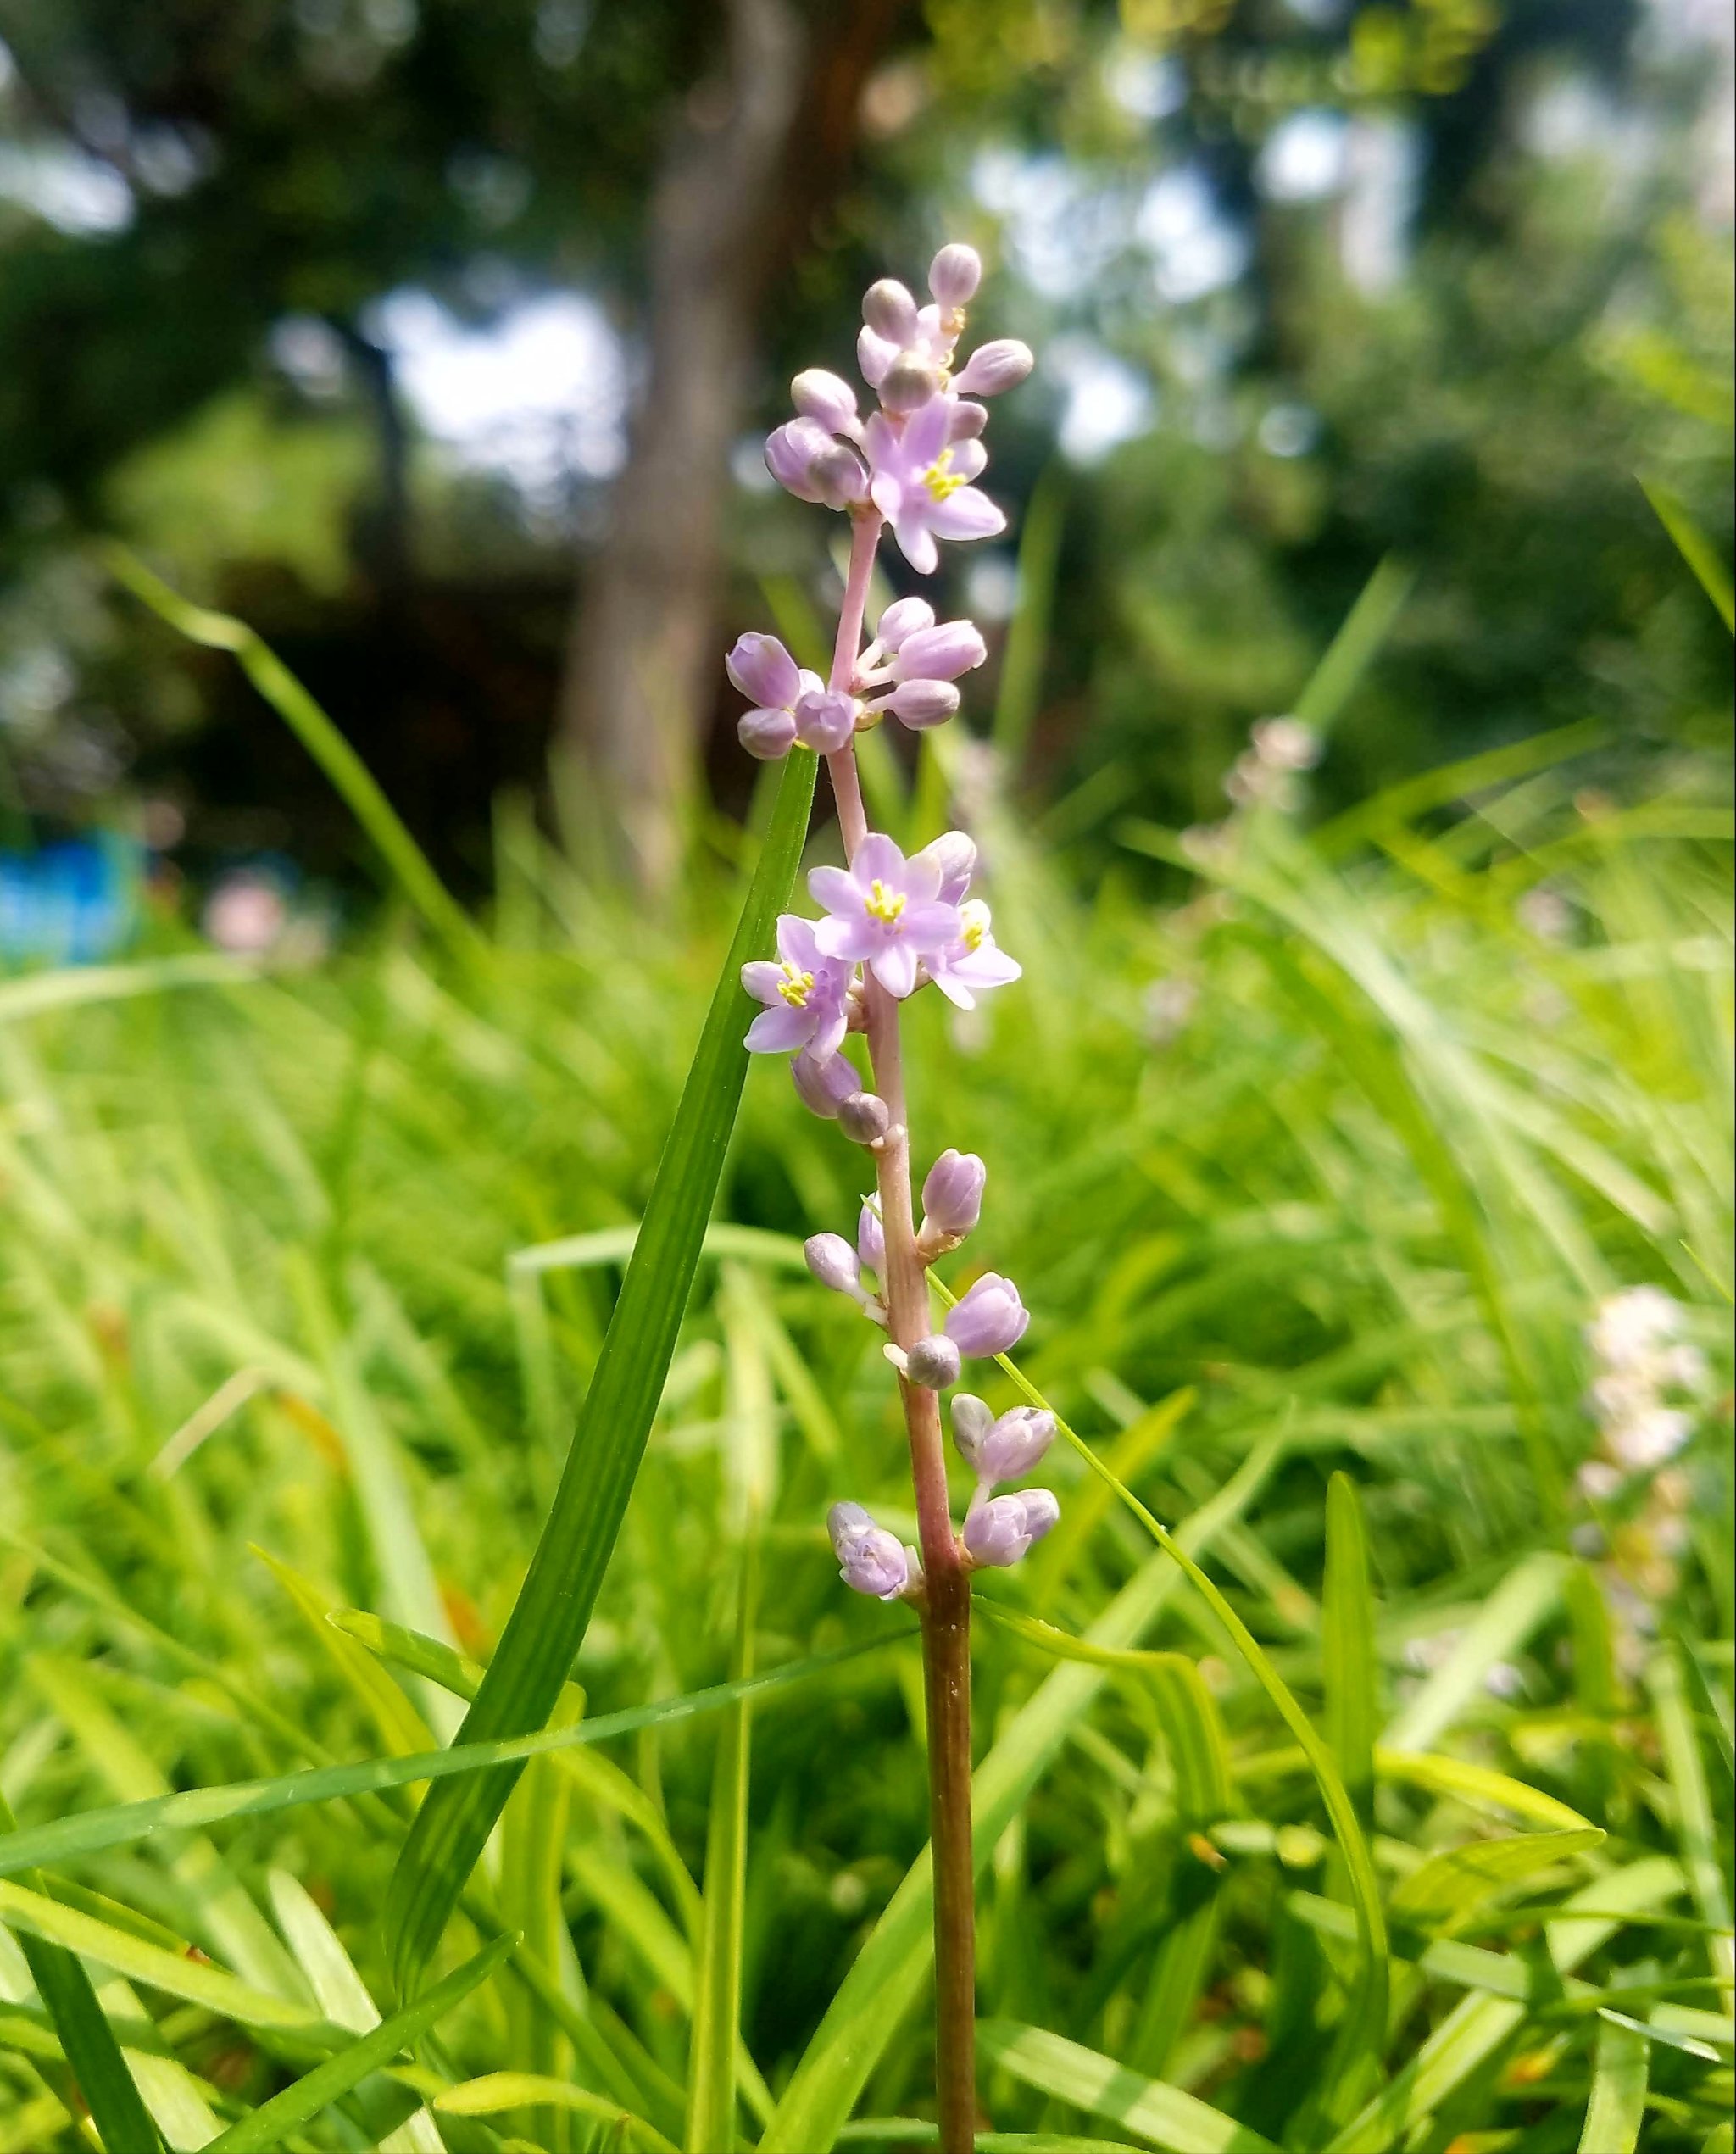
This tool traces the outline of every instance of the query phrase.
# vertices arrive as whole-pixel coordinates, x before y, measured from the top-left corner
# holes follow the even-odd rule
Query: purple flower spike
[[[993,536],[1006,527],[1004,514],[971,483],[987,463],[979,442],[949,442],[950,399],[938,395],[911,414],[899,429],[882,413],[873,414],[866,423],[864,439],[872,475],[869,491],[875,505],[891,524],[901,552],[919,574],[932,574],[938,562],[936,539],[967,540]]]
[[[936,1160],[924,1183],[921,1195],[924,1215],[918,1246],[930,1256],[957,1247],[978,1223],[986,1181],[986,1167],[980,1157],[949,1149]]]
[[[882,1224],[873,1197],[864,1197],[859,1217],[856,1238],[856,1251],[862,1266],[883,1277],[886,1265],[886,1252]]]
[[[887,653],[894,654],[899,650],[905,638],[934,626],[936,617],[932,605],[917,596],[893,601],[882,613],[876,626],[876,640]]]
[[[979,900],[967,900],[959,906],[963,928],[960,938],[927,963],[935,986],[960,1009],[975,1009],[976,994],[1013,982],[1022,975],[1021,964],[999,949],[993,933],[988,906]]]
[[[929,274],[929,289],[939,308],[955,311],[967,305],[980,285],[983,267],[977,251],[965,243],[954,242],[943,247],[933,259]]]
[[[992,1272],[978,1279],[948,1314],[944,1330],[964,1355],[987,1359],[1009,1351],[1025,1333],[1030,1318],[1012,1282]]]
[[[821,951],[814,923],[793,915],[783,915],[777,923],[778,961],[755,961],[742,967],[742,982],[748,993],[767,1007],[749,1027],[744,1042],[750,1052],[786,1052],[802,1048],[820,1060],[834,1056],[848,1027],[846,1003],[853,968]]]
[[[956,830],[946,833],[924,848],[916,858],[933,861],[940,874],[940,901],[961,906],[976,866],[978,855],[976,843],[966,833]]]
[[[882,833],[871,833],[859,846],[850,868],[815,868],[808,877],[810,893],[828,915],[815,929],[819,949],[845,965],[865,961],[887,991],[900,999],[915,989],[919,962],[954,942],[963,931],[958,908],[938,902],[941,872],[933,862],[917,857],[908,861],[894,843]]]
[[[834,754],[851,739],[856,726],[858,706],[851,698],[817,685],[805,690],[793,704],[793,724],[795,737],[817,754]]]
[[[1023,1478],[1040,1462],[1053,1442],[1056,1424],[1052,1411],[1025,1406],[1017,1407],[996,1418],[984,1402],[968,1394],[960,1394],[952,1400],[952,1421],[956,1448],[985,1487]]]
[[[1020,385],[1032,372],[1035,359],[1028,346],[1015,339],[994,340],[978,348],[954,380],[952,387],[960,396],[979,397],[997,395]]]
[[[793,1058],[791,1067],[793,1083],[802,1101],[815,1115],[829,1119],[837,1117],[845,1100],[859,1096],[860,1078],[847,1058],[836,1052],[822,1060],[810,1050],[804,1050]]]
[[[1005,1567],[1017,1563],[1036,1541],[1050,1531],[1060,1517],[1059,1502],[1050,1491],[1032,1489],[973,1502],[964,1524],[963,1535],[966,1551],[975,1567]]]
[[[832,1506],[827,1517],[828,1532],[840,1564],[840,1576],[854,1590],[887,1601],[901,1596],[911,1584],[912,1567],[909,1553],[891,1533],[877,1526],[868,1511],[860,1505],[843,1501]]]
[[[983,664],[988,653],[983,638],[973,622],[962,620],[921,628],[904,637],[893,655],[892,669],[895,679],[904,682],[916,677],[949,682]]]
[[[796,376],[791,385],[792,399],[798,414],[816,422],[830,435],[854,436],[860,429],[856,393],[843,378],[823,369],[810,369]]]
[[[960,691],[950,682],[935,679],[916,679],[902,682],[886,699],[882,707],[890,710],[907,728],[916,731],[926,730],[944,723],[956,714],[961,701]]]

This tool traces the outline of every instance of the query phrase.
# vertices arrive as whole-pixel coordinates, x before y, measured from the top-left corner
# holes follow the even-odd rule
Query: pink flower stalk
[[[754,961],[742,967],[742,982],[750,995],[767,1006],[749,1027],[744,1044],[751,1053],[785,1053],[799,1048],[821,1060],[835,1055],[848,1027],[847,1001],[852,969],[822,951],[814,924],[797,916],[783,915],[777,926],[778,961]]]
[[[810,893],[827,912],[815,931],[817,947],[830,959],[865,963],[890,994],[901,999],[915,990],[919,962],[955,941],[963,930],[957,907],[938,903],[940,874],[935,865],[918,856],[908,861],[891,838],[872,832],[860,842],[849,868],[820,867],[809,875]]]

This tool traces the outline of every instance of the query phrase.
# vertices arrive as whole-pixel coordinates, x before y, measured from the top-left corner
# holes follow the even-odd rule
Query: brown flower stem
[[[976,2126],[974,1864],[972,1853],[970,1631],[970,1589],[952,1522],[938,1394],[899,1378],[907,1430],[926,1589],[922,1617],[930,1788],[937,2031],[936,2064],[941,2154],[972,2154]],[[898,1004],[869,971],[863,991],[875,1089],[888,1109],[891,1126],[877,1152],[877,1183],[887,1256],[884,1287],[891,1341],[907,1350],[932,1329],[926,1269],[917,1247],[911,1188],[910,1140]],[[847,693],[854,672],[882,519],[870,512],[854,520],[850,561],[830,685]],[[847,859],[852,858],[868,830],[854,749],[848,745],[827,759]]]

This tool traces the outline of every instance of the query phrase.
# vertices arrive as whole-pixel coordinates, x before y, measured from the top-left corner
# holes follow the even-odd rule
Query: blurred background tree
[[[192,867],[270,849],[327,874],[347,864],[345,819],[222,661],[173,647],[106,584],[88,538],[118,530],[184,587],[248,615],[326,699],[448,871],[475,889],[486,872],[488,801],[503,784],[540,789],[556,743],[568,840],[594,868],[666,888],[704,801],[738,788],[717,650],[764,608],[760,584],[814,585],[812,525],[768,489],[757,446],[795,364],[849,360],[861,283],[961,232],[991,257],[985,314],[1043,349],[1043,373],[1000,424],[993,484],[1015,513],[1013,539],[963,556],[954,596],[992,626],[1015,610],[1018,534],[1057,564],[1043,676],[1004,678],[998,732],[1086,845],[1127,808],[1186,821],[1219,812],[1221,776],[1251,721],[1283,708],[1378,559],[1396,553],[1416,579],[1380,681],[1354,704],[1324,776],[1328,799],[1450,754],[1578,717],[1655,716],[1612,754],[1668,752],[1683,711],[1718,710],[1726,664],[1715,617],[1684,577],[1635,475],[1680,494],[1719,546],[1729,546],[1729,25],[1696,0],[1121,0],[634,1],[0,0],[0,783],[19,827],[89,823],[131,799]]]

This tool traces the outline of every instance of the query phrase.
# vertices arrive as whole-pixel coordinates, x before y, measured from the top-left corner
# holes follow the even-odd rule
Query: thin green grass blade
[[[232,2126],[211,2142],[207,2154],[264,2154],[403,2052],[505,1962],[518,1940],[509,1934],[498,1937],[410,2006],[392,2016]]]
[[[1472,1700],[1481,1695],[1490,1667],[1515,1656],[1561,1600],[1568,1566],[1566,1559],[1546,1550],[1527,1558],[1504,1579],[1459,1639],[1449,1658],[1426,1681],[1382,1734],[1381,1748],[1393,1753],[1427,1751]]]
[[[1736,1939],[1733,1939],[1731,1901],[1717,1851],[1717,1834],[1700,1739],[1688,1702],[1679,1646],[1672,1644],[1655,1655],[1645,1673],[1653,1702],[1660,1741],[1676,1798],[1681,1856],[1699,1912],[1708,1928],[1708,1945],[1713,1971],[1723,1990],[1728,2007],[1736,1983]]]
[[[1294,706],[1294,715],[1318,732],[1326,732],[1341,712],[1379,652],[1415,586],[1416,571],[1390,555],[1379,562]]]
[[[215,953],[201,953],[116,966],[67,967],[0,982],[0,1024],[70,1007],[122,999],[190,987],[245,985],[263,977],[257,966]]]
[[[1278,2154],[1266,2137],[1181,2090],[1143,2076],[1088,2047],[1051,2032],[1010,2022],[988,2020],[978,2027],[982,2051],[997,2067],[1059,2100],[1108,2118],[1169,2154]]]
[[[1600,2021],[1594,2051],[1590,2097],[1578,2146],[1580,2154],[1634,2154],[1644,2116],[1649,2075],[1650,2048],[1643,2035],[1607,2017]]]
[[[1548,1829],[1572,1831],[1586,1828],[1590,1822],[1561,1801],[1490,1767],[1441,1754],[1397,1752],[1377,1747],[1372,1755],[1378,1778],[1408,1784],[1437,1795],[1451,1796],[1473,1807],[1509,1812]]]
[[[710,2154],[711,2149],[732,2146],[736,2133],[737,2058],[741,2005],[750,1757],[750,1704],[744,1699],[730,1712],[725,1721],[714,1769],[704,1884],[704,1906],[688,2067],[688,2105],[684,2140],[687,2154]],[[743,1546],[732,1678],[738,1681],[750,1673],[758,1590],[757,1545],[751,1533]]]
[[[642,2118],[609,2101],[569,2082],[527,2073],[500,2071],[452,2085],[434,2098],[431,2107],[441,2115],[453,2117],[489,2117],[522,2107],[565,2108],[614,2127],[621,2144],[647,2149],[647,2154],[677,2154],[672,2142]]]
[[[373,1759],[272,1778],[197,1789],[86,1812],[0,1837],[0,1881],[35,1867],[54,1867],[118,1846],[136,1844],[162,1832],[183,1830],[427,1781],[439,1781],[517,1765],[529,1758],[726,1709],[741,1699],[782,1690],[845,1662],[907,1643],[913,1633],[903,1628],[889,1635],[797,1661],[754,1677],[598,1717],[572,1728],[547,1728],[523,1736],[403,1756]]]
[[[72,1951],[20,1929],[18,1940],[38,1993],[57,2033],[67,2062],[104,2146],[113,2154],[136,2148],[139,2154],[160,2154],[162,2142],[81,1960]],[[0,1833],[11,1833],[15,1823],[3,1796],[0,1795]],[[25,1886],[40,1891],[40,1881],[33,1870],[25,1873]]]
[[[1345,1473],[1333,1472],[1327,1490],[1326,1566],[1322,1605],[1322,1654],[1327,1738],[1350,1801],[1366,1830],[1372,1828],[1378,1670],[1366,1524],[1356,1486]]]
[[[992,739],[1015,772],[1025,755],[1039,703],[1066,508],[1064,468],[1058,459],[1045,466],[1026,508],[1018,554],[1017,603],[1007,634],[992,726]]]
[[[624,1516],[681,1325],[747,1071],[739,968],[771,947],[776,916],[787,900],[806,832],[818,763],[805,752],[787,759],[766,838],[701,1036],[550,1512],[498,1648],[456,1739],[470,1745],[542,1727],[566,1679]],[[400,1995],[413,1990],[513,1784],[510,1772],[429,1791],[388,1886],[386,1920],[392,1967]]]
[[[1705,537],[1674,493],[1657,481],[1641,478],[1639,484],[1681,556],[1717,611],[1728,630],[1736,631],[1736,594],[1730,575]]]
[[[442,939],[456,950],[469,953],[478,945],[477,931],[444,886],[374,777],[327,713],[257,633],[245,621],[188,602],[155,575],[126,548],[111,543],[103,550],[116,579],[176,632],[203,647],[231,651],[264,700],[275,709],[337,791],[372,843],[392,877]]]
[[[1389,1904],[1393,1916],[1432,1924],[1460,1919],[1477,1911],[1488,1898],[1564,1861],[1591,1851],[1606,1838],[1600,1828],[1587,1826],[1578,1829],[1532,1834],[1494,1840],[1476,1841],[1431,1856],[1399,1883]]]

